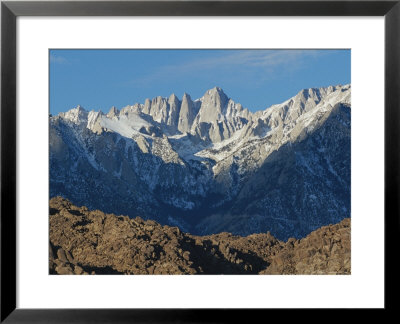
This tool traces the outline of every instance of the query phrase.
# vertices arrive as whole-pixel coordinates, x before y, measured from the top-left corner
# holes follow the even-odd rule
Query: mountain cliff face
[[[163,224],[175,225],[188,232],[203,235],[226,231],[242,235],[269,231],[279,239],[303,237],[316,228],[350,217],[350,157],[351,85],[302,90],[297,95],[281,104],[253,113],[233,101],[218,87],[208,90],[202,98],[194,100],[186,93],[181,100],[174,95],[167,98],[159,97],[118,110],[113,106],[107,114],[92,111],[88,112],[79,106],[57,116],[50,117],[50,197],[61,196],[70,199],[73,203],[108,212],[155,220]]]

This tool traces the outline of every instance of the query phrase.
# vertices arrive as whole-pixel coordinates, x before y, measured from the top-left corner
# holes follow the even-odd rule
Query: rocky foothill
[[[138,217],[131,219],[126,216],[117,216],[113,214],[106,214],[98,210],[91,211],[84,207],[76,207],[64,198],[57,197],[50,199],[50,217],[49,274],[350,274],[351,269],[350,238],[350,219],[345,219],[337,224],[322,227],[300,240],[292,238],[285,242],[278,240],[269,233],[253,234],[245,237],[233,235],[227,232],[205,236],[197,236],[182,232],[178,227],[163,226],[152,220],[144,220]]]

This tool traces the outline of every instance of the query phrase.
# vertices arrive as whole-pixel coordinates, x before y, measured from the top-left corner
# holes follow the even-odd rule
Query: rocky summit
[[[107,114],[100,111],[88,111],[79,106],[56,116],[50,116],[50,198],[61,195],[75,204],[112,213],[154,220],[163,225],[177,226],[182,231],[198,235],[207,235],[225,232],[243,236],[270,231],[273,236],[284,241],[291,237],[299,239],[324,225],[333,224],[350,217],[351,85],[338,85],[321,88],[304,89],[284,102],[256,112],[251,112],[232,99],[219,87],[207,90],[202,98],[193,100],[186,92],[181,99],[174,94],[167,98],[157,97],[118,109],[113,106]]]
[[[182,232],[178,227],[163,226],[155,221],[103,213],[97,209],[92,211],[85,207],[77,207],[64,198],[56,197],[50,200],[50,223],[49,270],[50,274],[351,274],[350,241],[350,219],[344,219],[340,223],[322,227],[300,240],[291,238],[285,242],[277,239],[268,232],[243,236],[233,235],[227,232],[204,236],[197,236]]]

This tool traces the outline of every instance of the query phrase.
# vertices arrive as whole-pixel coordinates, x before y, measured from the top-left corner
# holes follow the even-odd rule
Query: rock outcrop
[[[273,259],[269,267],[261,272],[261,274],[346,274],[350,274],[351,264],[351,248],[350,219],[348,218],[335,225],[325,226],[311,233],[306,237],[300,240],[289,239],[285,246]]]
[[[50,229],[49,268],[50,274],[350,274],[350,219],[345,219],[339,224],[322,227],[301,240],[292,238],[285,242],[278,240],[269,233],[253,234],[245,237],[233,235],[227,232],[206,236],[197,236],[182,232],[178,227],[163,226],[152,220],[145,221],[139,217],[132,219],[126,216],[107,214],[97,210],[91,211],[84,207],[76,207],[64,198],[56,197],[50,200]]]

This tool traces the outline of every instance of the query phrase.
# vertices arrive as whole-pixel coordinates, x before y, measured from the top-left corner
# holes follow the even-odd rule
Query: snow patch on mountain
[[[137,134],[142,127],[150,127],[151,125],[150,123],[141,118],[139,114],[131,114],[129,118],[125,115],[121,115],[117,118],[113,118],[111,119],[105,116],[102,116],[100,123],[101,126],[107,130],[110,130],[128,138],[132,138],[133,135]]]

